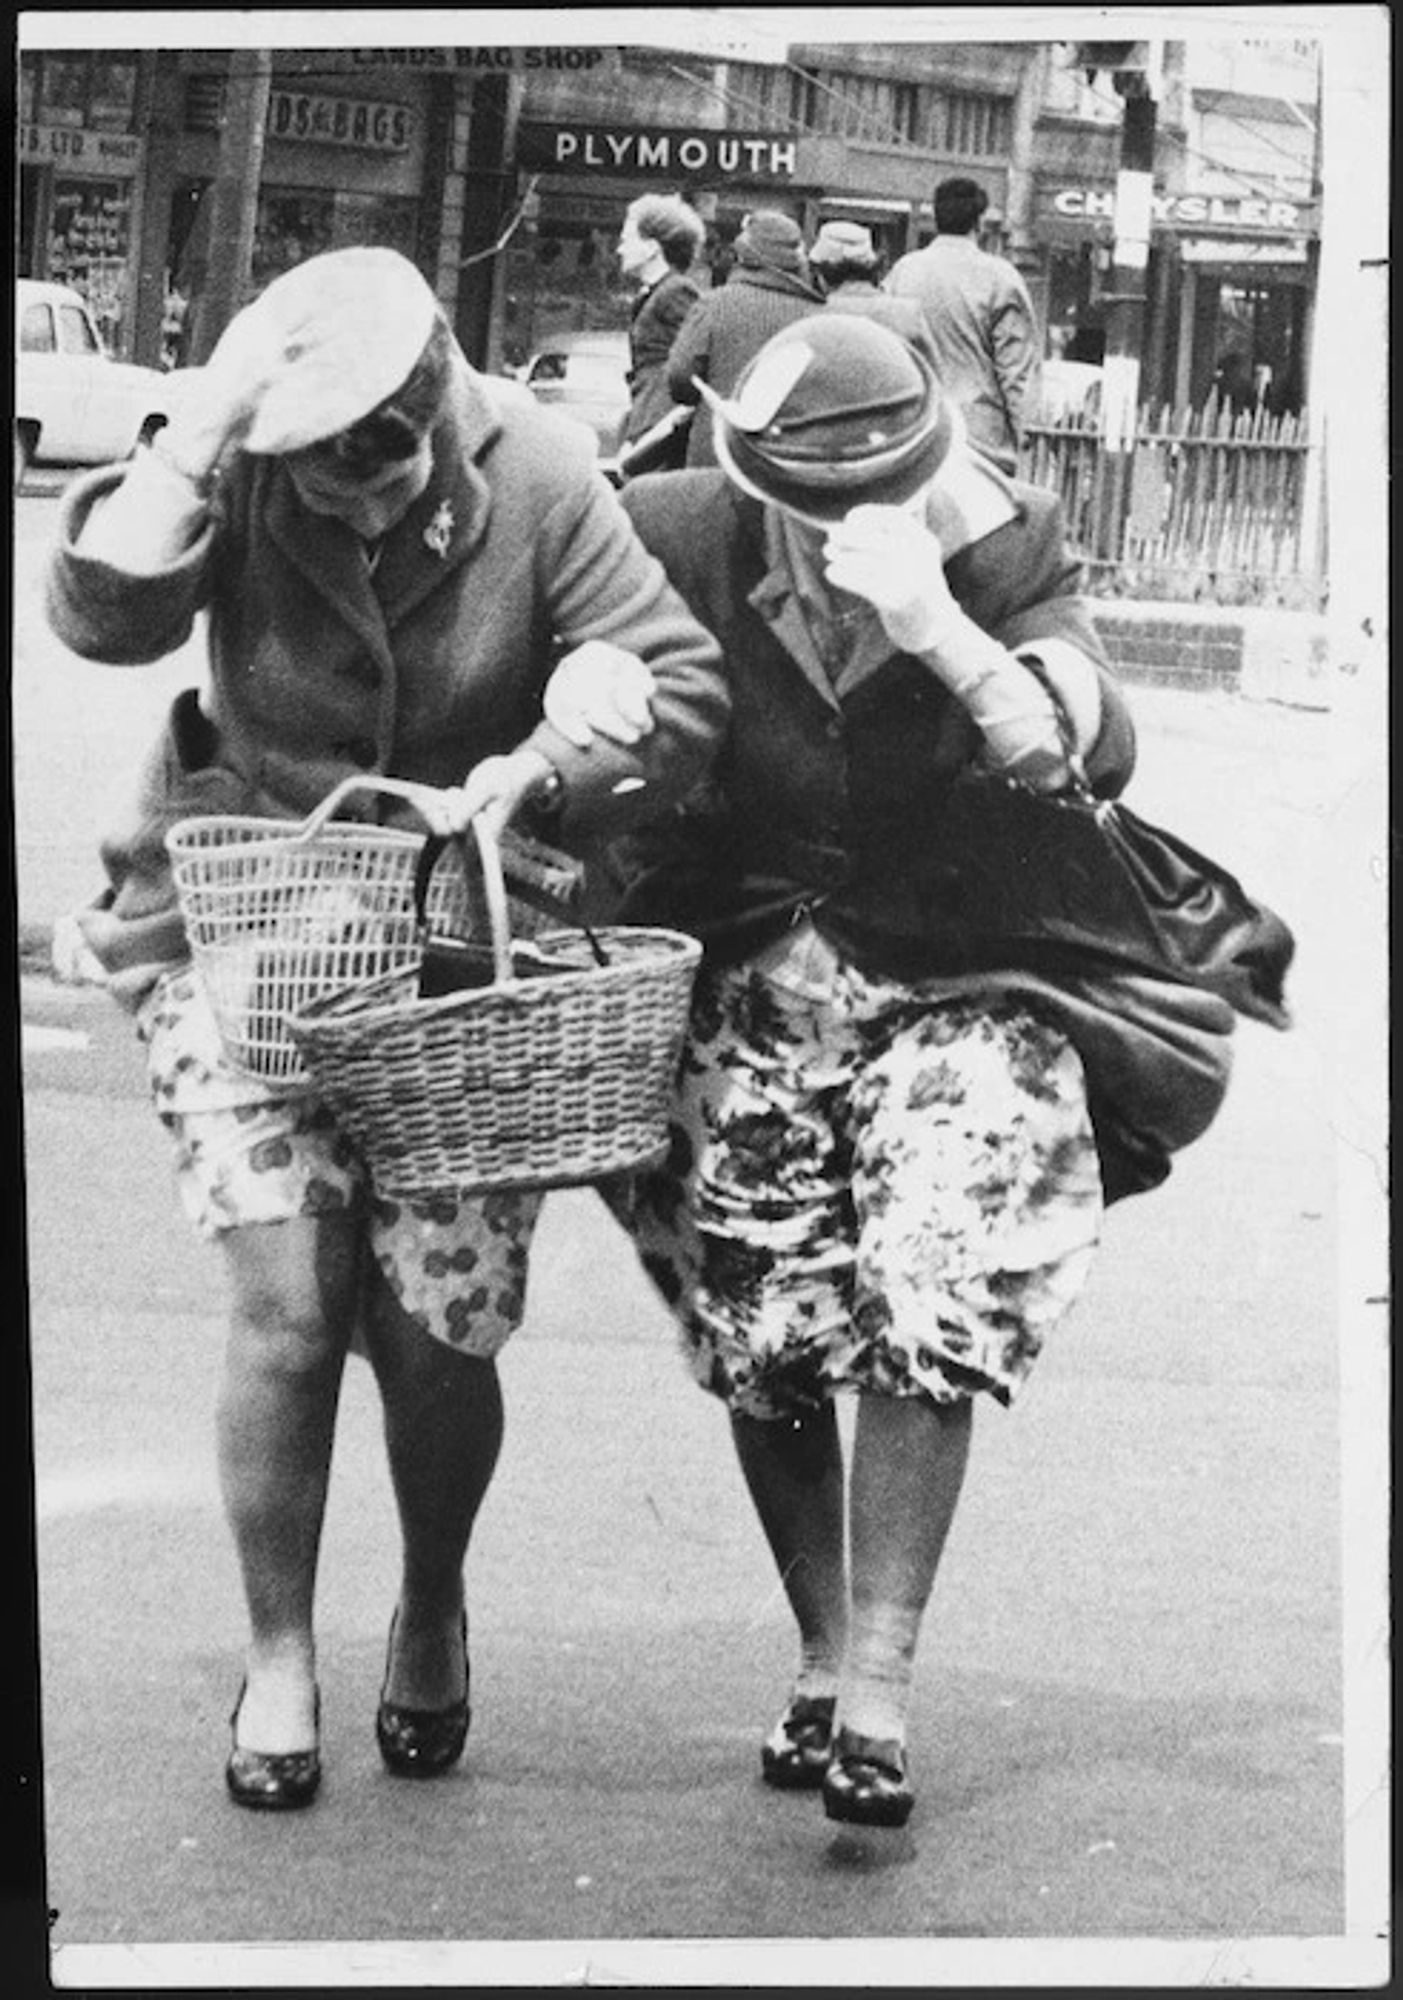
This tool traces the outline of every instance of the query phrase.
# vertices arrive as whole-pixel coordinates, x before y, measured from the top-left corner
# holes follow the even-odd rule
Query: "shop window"
[[[89,57],[85,54],[47,56],[42,66],[40,117],[44,124],[80,127],[85,121]]]
[[[91,129],[114,132],[127,132],[133,129],[136,86],[136,66],[135,61],[94,57],[92,66],[88,116]]]
[[[23,55],[21,59],[19,79],[18,118],[21,126],[37,122],[37,106],[39,94],[39,58],[33,55]]]
[[[97,55],[91,52],[47,53],[41,58],[29,84],[31,107],[24,115],[42,124],[106,131],[129,131],[133,128],[137,65],[134,56]]]
[[[975,158],[986,158],[1008,154],[1012,140],[1013,106],[1011,99],[980,94],[960,93],[947,95],[942,102],[942,148],[954,154]]]
[[[116,352],[127,303],[128,256],[130,251],[131,183],[84,178],[54,181],[46,267],[49,276],[58,283],[70,285],[85,297],[107,345]]]
[[[777,65],[736,63],[729,66],[727,77],[728,121],[733,127],[787,130],[797,122],[799,107],[795,102],[803,80],[793,71]]]

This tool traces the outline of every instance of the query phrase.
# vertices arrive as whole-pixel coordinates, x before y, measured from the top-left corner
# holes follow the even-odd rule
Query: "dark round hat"
[[[952,414],[928,361],[900,335],[866,316],[829,309],[790,323],[762,347],[739,378],[733,396],[722,399],[699,383],[712,412],[718,460],[734,482],[757,496],[827,526],[861,503],[902,504],[920,490],[943,464],[955,433]]]

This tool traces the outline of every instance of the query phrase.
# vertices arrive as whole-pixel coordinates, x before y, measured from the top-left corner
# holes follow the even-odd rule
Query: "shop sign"
[[[1184,238],[1180,246],[1181,257],[1187,265],[1232,264],[1304,265],[1307,261],[1307,245],[1301,240],[1290,242],[1216,238],[1202,239]]]
[[[26,163],[53,163],[67,168],[114,174],[132,174],[140,168],[142,140],[127,134],[94,132],[65,126],[26,125],[20,128],[20,159]]]
[[[331,145],[384,153],[399,153],[408,150],[413,112],[403,104],[351,99],[274,88],[270,96],[266,127],[267,138]]]
[[[1259,230],[1298,234],[1310,226],[1308,205],[1283,200],[1195,194],[1168,195],[1152,194],[1151,211],[1153,222],[1171,228],[1216,228],[1247,231]],[[1115,191],[1082,187],[1056,189],[1047,200],[1054,215],[1071,220],[1114,220]]]
[[[620,127],[523,123],[518,130],[516,156],[518,166],[566,173],[583,172],[623,176],[635,175],[748,180],[790,180],[796,171],[797,148],[794,139],[732,131],[698,131],[694,128]]]
[[[445,48],[361,49],[351,52],[356,67],[503,72],[549,70],[590,71],[607,62],[617,65],[617,51],[600,47],[472,46]]]

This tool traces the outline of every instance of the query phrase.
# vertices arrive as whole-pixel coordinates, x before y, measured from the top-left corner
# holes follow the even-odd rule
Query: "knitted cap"
[[[791,322],[763,346],[740,377],[731,398],[721,398],[698,378],[698,385],[714,416],[716,456],[727,474],[746,491],[826,526],[860,503],[902,504],[930,480],[944,461],[953,437],[953,420],[934,373],[923,356],[892,330],[864,316],[827,311]]]
[[[864,226],[850,221],[834,220],[822,224],[809,250],[809,260],[812,265],[843,263],[876,265],[876,253],[870,231]]]
[[[260,347],[267,356],[270,377],[242,449],[264,455],[294,452],[334,435],[365,417],[403,385],[423,353],[435,325],[437,302],[425,278],[409,260],[389,248],[354,247],[314,256],[279,276],[237,317],[238,340]]]
[[[739,262],[799,273],[803,267],[802,233],[797,223],[785,213],[775,210],[758,210],[746,217],[734,244]]]

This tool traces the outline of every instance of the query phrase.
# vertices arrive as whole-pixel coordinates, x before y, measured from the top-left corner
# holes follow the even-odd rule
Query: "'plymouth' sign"
[[[518,130],[516,158],[520,167],[550,171],[616,176],[641,175],[696,179],[792,180],[796,164],[796,143],[792,138],[736,131],[537,123],[523,122]]]

